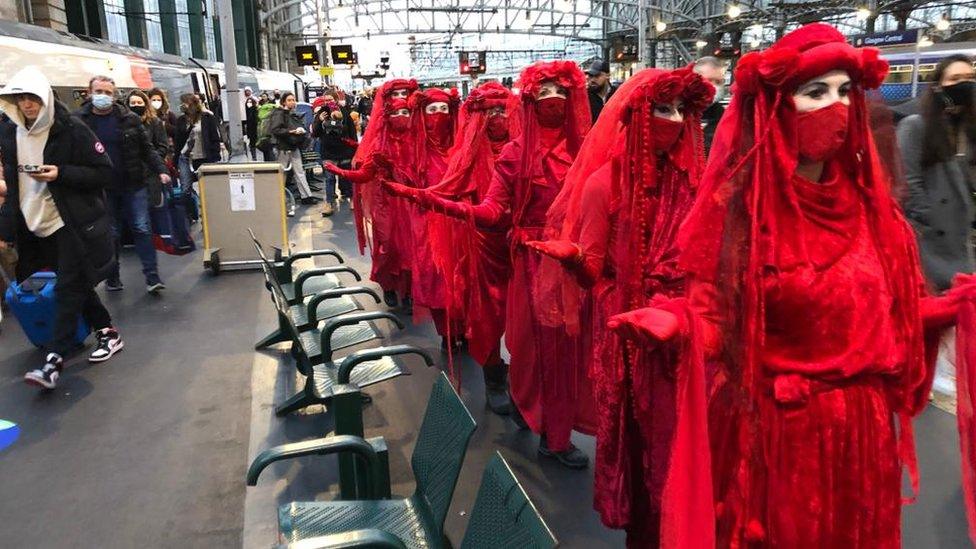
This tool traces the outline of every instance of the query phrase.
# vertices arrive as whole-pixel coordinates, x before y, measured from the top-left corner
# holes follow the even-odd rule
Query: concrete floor
[[[126,291],[104,297],[126,339],[126,350],[108,363],[96,366],[74,360],[57,390],[45,395],[21,382],[23,372],[42,358],[9,319],[0,332],[0,417],[20,424],[22,437],[0,455],[0,547],[269,547],[276,541],[276,502],[329,498],[335,487],[334,462],[327,458],[308,458],[270,467],[254,489],[244,486],[244,473],[250,458],[271,445],[319,437],[330,430],[331,418],[319,408],[284,418],[274,418],[273,406],[295,390],[295,380],[283,347],[256,353],[252,343],[274,327],[272,307],[257,272],[227,273],[215,278],[203,273],[199,254],[181,258],[159,256],[168,290],[159,298],[144,294],[135,256],[129,253],[122,264]],[[591,508],[592,471],[571,472],[536,456],[536,437],[485,411],[480,369],[465,357],[455,359],[462,376],[462,397],[478,423],[445,527],[452,542],[460,542],[483,468],[494,451],[500,449],[564,547],[621,547],[624,536],[604,528]],[[915,424],[923,488],[917,504],[905,508],[903,526],[906,548],[968,547],[959,481],[958,448],[954,417],[931,407]],[[406,495],[414,490],[409,461],[426,400],[438,372],[409,357],[412,374],[370,388],[374,403],[363,411],[369,436],[384,435],[389,446],[395,494]],[[347,210],[324,220],[311,208],[293,223],[292,238],[297,247],[335,247],[363,274],[369,266],[355,251],[351,218]],[[431,326],[425,323],[388,336],[384,342],[409,342],[431,350],[441,366],[447,362]],[[574,436],[574,442],[592,457],[594,443],[591,437]]]

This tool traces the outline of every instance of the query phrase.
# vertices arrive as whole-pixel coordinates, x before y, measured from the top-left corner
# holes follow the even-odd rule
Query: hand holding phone
[[[37,170],[32,172],[27,172],[36,180],[46,182],[54,181],[58,177],[59,173],[58,167],[54,165],[39,165],[41,166],[36,166]]]

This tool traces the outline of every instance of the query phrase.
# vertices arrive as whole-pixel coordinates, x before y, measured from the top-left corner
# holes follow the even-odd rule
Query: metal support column
[[[228,116],[229,128],[230,154],[232,162],[235,156],[245,152],[243,144],[243,132],[241,118],[241,101],[238,78],[237,52],[235,42],[232,0],[219,0],[219,9],[220,27],[224,31],[220,33],[226,82],[226,109]]]
[[[143,0],[124,0],[123,4],[125,13],[133,15],[126,17],[126,24],[128,35],[128,41],[131,46],[143,48],[147,47],[148,42],[145,17],[141,15],[137,16],[133,14],[141,14],[146,11]]]
[[[159,15],[163,46],[164,52],[169,54],[180,55],[179,35],[178,31],[176,9],[176,4],[175,0],[159,0],[158,4],[160,15]]]
[[[648,44],[647,35],[648,22],[647,17],[647,11],[648,9],[647,0],[638,0],[638,34],[637,38],[638,44],[638,67],[643,68],[648,67],[648,53],[647,48]]]

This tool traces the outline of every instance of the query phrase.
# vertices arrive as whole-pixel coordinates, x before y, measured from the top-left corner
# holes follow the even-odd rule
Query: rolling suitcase
[[[27,337],[35,346],[42,347],[51,341],[53,337],[56,309],[54,291],[57,280],[56,272],[38,272],[20,283],[11,283],[6,292],[6,300],[12,313],[18,320]],[[76,333],[76,342],[81,344],[91,331],[85,321],[79,317]]]

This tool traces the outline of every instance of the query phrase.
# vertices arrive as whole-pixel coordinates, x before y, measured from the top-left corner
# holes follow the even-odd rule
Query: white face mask
[[[151,104],[154,109],[159,110],[162,106],[163,104],[161,100],[155,100],[151,101]]]

